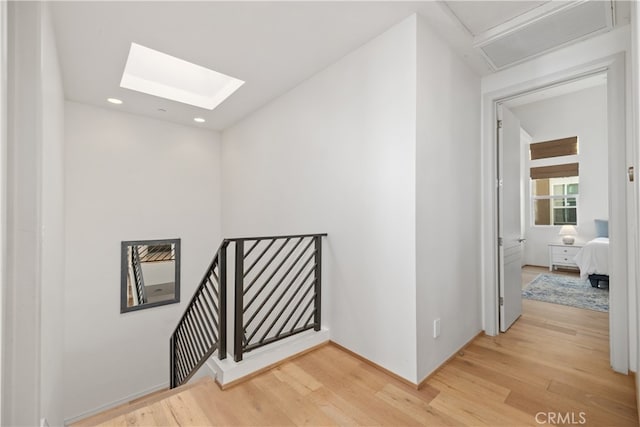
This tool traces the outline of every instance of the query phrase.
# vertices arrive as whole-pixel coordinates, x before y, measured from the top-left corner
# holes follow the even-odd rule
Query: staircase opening
[[[245,353],[311,329],[317,331],[321,330],[321,300],[322,238],[328,234],[307,234],[303,235],[277,236],[224,239],[215,254],[211,263],[170,338],[170,388],[185,384],[215,352],[221,361],[227,357],[228,336],[232,337],[231,342],[234,361],[241,362]]]

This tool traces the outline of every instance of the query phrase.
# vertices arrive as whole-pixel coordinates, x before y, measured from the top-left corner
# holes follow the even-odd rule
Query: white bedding
[[[578,253],[575,257],[574,261],[580,269],[581,278],[585,279],[591,274],[609,275],[609,265],[608,261],[609,245],[609,238],[596,238],[588,242]]]

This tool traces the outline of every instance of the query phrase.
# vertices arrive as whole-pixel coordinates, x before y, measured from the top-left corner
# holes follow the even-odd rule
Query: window
[[[579,163],[563,163],[545,160],[546,166],[530,167],[532,207],[532,221],[534,226],[577,225],[579,188]],[[531,144],[530,149],[532,166],[541,163],[537,160],[574,155],[578,152],[577,137],[573,137],[539,143]]]
[[[556,178],[548,178],[532,180],[533,196],[533,209],[534,225],[577,225],[577,203],[579,187],[579,176]]]

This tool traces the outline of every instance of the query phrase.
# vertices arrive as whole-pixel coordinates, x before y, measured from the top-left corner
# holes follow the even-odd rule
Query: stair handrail
[[[170,338],[170,388],[186,383],[217,349],[220,360],[226,358],[226,251],[229,241],[225,238],[218,248],[198,287],[187,305]],[[202,312],[202,308],[197,308],[197,303],[206,292],[210,300],[215,293],[218,298],[217,307],[217,323],[213,312],[208,316]],[[215,267],[219,265],[219,272],[217,276],[219,288],[211,293],[207,286],[214,283],[210,280],[212,274],[215,278]],[[195,330],[196,326],[200,328],[209,328],[206,339],[204,330]],[[192,319],[188,319],[193,310],[199,311]],[[185,330],[180,329],[185,325]],[[213,307],[207,307],[209,311]],[[217,329],[217,337],[215,333]]]

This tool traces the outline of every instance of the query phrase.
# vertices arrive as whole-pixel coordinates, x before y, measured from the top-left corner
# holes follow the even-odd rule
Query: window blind
[[[559,178],[564,177],[579,176],[579,163],[571,163],[567,164],[564,164],[540,167],[534,167],[530,168],[530,175],[531,179],[536,179]]]
[[[530,144],[530,156],[531,160],[570,155],[574,155],[578,154],[578,136],[535,143]]]

